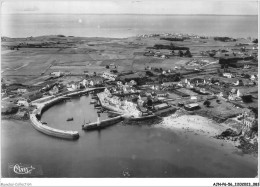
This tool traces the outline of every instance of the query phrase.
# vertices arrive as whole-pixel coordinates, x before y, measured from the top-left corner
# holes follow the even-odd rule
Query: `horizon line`
[[[1,13],[0,15],[35,15],[136,15],[153,16],[258,16],[258,14],[142,14],[136,13],[138,14],[132,13],[4,13],[6,14]]]

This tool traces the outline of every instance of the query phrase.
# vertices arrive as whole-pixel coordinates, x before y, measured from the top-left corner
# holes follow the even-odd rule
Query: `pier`
[[[96,130],[104,128],[110,126],[119,122],[123,121],[124,119],[123,115],[122,115],[112,118],[100,121],[100,122],[87,123],[83,125],[82,124],[82,129],[85,130]]]
[[[57,97],[54,97],[42,98],[33,102],[32,105],[36,106],[36,109],[31,112],[30,117],[31,123],[35,129],[43,133],[54,137],[68,139],[75,140],[79,138],[79,132],[77,131],[68,131],[56,129],[43,124],[40,120],[43,111],[48,109],[50,107],[57,103],[69,98],[69,97],[78,95],[92,91],[96,90],[105,89],[102,87],[98,87],[100,88],[89,88],[87,89],[61,95]]]

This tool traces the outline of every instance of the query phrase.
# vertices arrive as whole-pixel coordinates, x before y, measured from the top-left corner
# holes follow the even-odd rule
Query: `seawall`
[[[86,124],[82,125],[82,129],[85,130],[92,130],[104,128],[108,126],[110,126],[119,122],[123,120],[124,119],[123,116],[119,116],[112,118],[100,121],[101,122],[95,122],[88,124]]]
[[[89,92],[95,90],[104,89],[104,87],[99,87],[101,88],[91,88],[83,90],[77,91],[56,97],[48,97],[51,99],[47,101],[45,99],[44,101],[46,102],[41,102],[43,101],[42,99],[38,100],[39,102],[38,104],[37,100],[31,104],[37,107],[35,110],[34,109],[30,115],[30,119],[32,124],[34,128],[41,132],[45,134],[59,138],[70,139],[74,140],[79,138],[79,134],[78,131],[68,131],[56,129],[43,124],[42,124],[40,120],[42,113],[52,106],[59,102],[60,102],[65,99],[66,99],[66,97],[74,96]]]

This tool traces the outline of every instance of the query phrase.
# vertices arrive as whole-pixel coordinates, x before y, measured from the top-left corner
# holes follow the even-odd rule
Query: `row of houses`
[[[227,78],[233,78],[237,77],[241,77],[244,75],[235,75],[231,73],[223,73],[222,75]],[[258,75],[254,74],[246,76],[251,80],[254,81],[258,79]]]
[[[68,91],[73,91],[84,88],[91,87],[98,85],[99,85],[103,84],[103,80],[101,79],[95,78],[97,79],[83,79],[83,80],[79,82],[75,82],[73,81],[67,84],[66,87]]]

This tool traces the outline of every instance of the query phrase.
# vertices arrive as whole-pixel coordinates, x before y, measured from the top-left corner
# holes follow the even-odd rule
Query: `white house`
[[[241,97],[242,95],[239,90],[238,88],[237,93],[237,97]]]
[[[252,127],[257,121],[256,122],[255,118],[251,117],[244,117],[243,121],[244,127],[245,125],[248,129]]]
[[[162,55],[161,58],[165,59],[168,58],[166,55]]]
[[[51,75],[54,75],[56,77],[60,77],[61,76],[61,72],[59,71],[57,72],[52,72]]]
[[[90,86],[94,86],[94,81],[92,79],[89,83]]]
[[[82,82],[82,85],[86,88],[88,86],[88,82],[85,78]]]
[[[104,91],[104,92],[108,94],[110,94],[110,92],[106,87]]]
[[[22,106],[29,107],[29,103],[27,101],[23,100],[19,100],[17,103],[18,106]]]
[[[254,81],[256,78],[256,76],[255,75],[251,75],[250,80]]]
[[[70,85],[67,85],[68,92],[69,91],[74,91],[78,89],[79,87],[80,86],[75,83],[74,83]]]
[[[181,87],[183,87],[183,85],[180,81],[177,85]]]
[[[223,73],[223,76],[228,78],[232,78],[233,75],[230,73]]]
[[[242,97],[241,91],[240,93],[239,89],[234,89],[234,87],[231,91],[230,95],[228,97],[229,100],[241,100],[241,95]]]
[[[192,100],[196,100],[197,98],[197,96],[191,96],[190,99]]]
[[[237,79],[237,82],[233,83],[236,87],[237,86],[239,85],[239,81]]]
[[[128,93],[128,91],[126,87],[124,85],[123,90],[123,92],[126,93]]]
[[[18,94],[19,93],[23,93],[27,92],[27,89],[17,89]]]
[[[57,94],[59,91],[58,87],[55,85],[52,90],[49,91],[50,94],[53,95]]]
[[[120,86],[124,85],[123,84],[121,81],[117,81],[117,85]]]
[[[237,82],[233,83],[236,87],[237,86],[242,85],[242,84],[238,79]]]
[[[132,85],[136,85],[137,84],[135,80],[131,80],[130,83]]]
[[[251,67],[248,65],[244,65],[244,69],[249,69]]]

